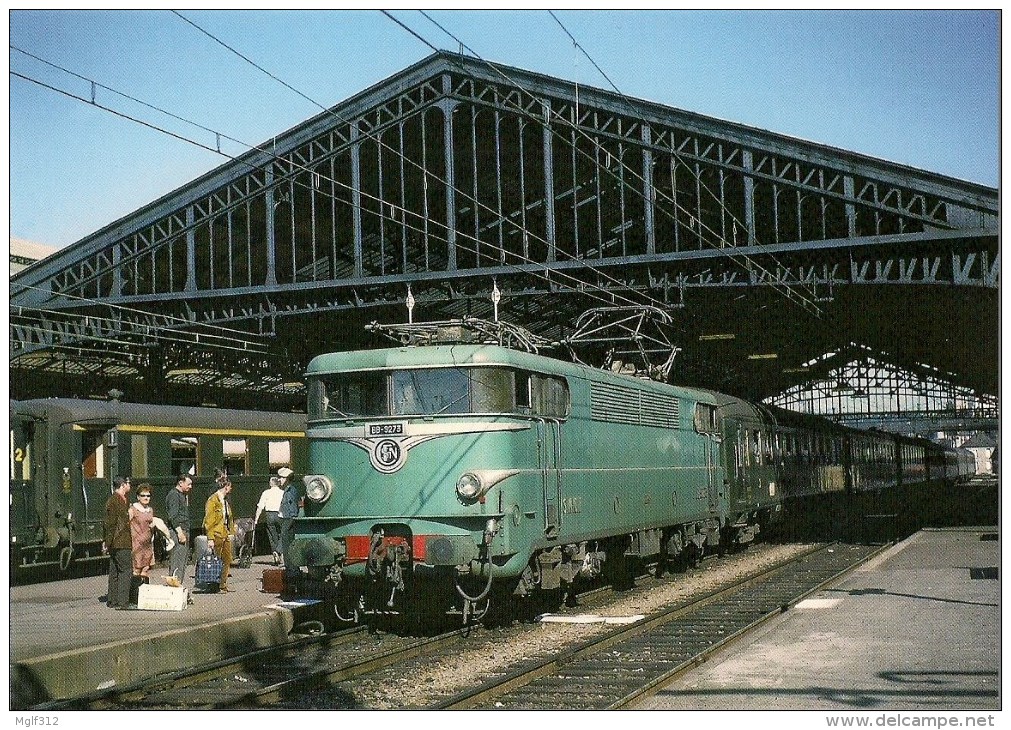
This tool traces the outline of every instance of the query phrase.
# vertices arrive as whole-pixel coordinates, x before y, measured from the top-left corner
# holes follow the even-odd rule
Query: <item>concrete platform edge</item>
[[[13,664],[11,668],[11,708],[26,708],[48,701],[71,698],[114,686],[125,686],[201,663],[221,660],[246,652],[286,642],[295,621],[292,611],[281,607],[269,607],[260,612],[231,619],[122,640],[92,647],[32,658]]]

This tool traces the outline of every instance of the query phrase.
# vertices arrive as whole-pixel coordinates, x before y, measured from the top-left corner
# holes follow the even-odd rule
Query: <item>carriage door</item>
[[[537,422],[538,448],[538,460],[542,478],[545,525],[545,535],[550,538],[557,537],[561,521],[561,473],[559,468],[560,454],[560,434],[559,423],[538,418]]]
[[[708,507],[711,515],[716,516],[720,511],[723,476],[725,469],[721,469],[720,458],[720,436],[717,410],[715,406],[703,403],[696,403],[695,424],[696,430],[703,438],[704,459],[708,498]]]

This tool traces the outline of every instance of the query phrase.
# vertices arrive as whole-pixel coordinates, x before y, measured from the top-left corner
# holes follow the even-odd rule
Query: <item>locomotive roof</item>
[[[678,396],[712,403],[716,395],[710,391],[671,385],[629,375],[621,374],[532,353],[489,344],[455,344],[448,345],[414,346],[328,353],[316,357],[308,364],[306,376],[330,373],[427,367],[484,366],[508,366],[543,373],[610,383],[660,392],[675,391]]]
[[[285,432],[305,432],[306,414],[194,407],[60,398],[48,398],[22,401],[11,401],[11,415],[18,413],[40,418],[44,417],[62,423],[156,426],[213,429],[247,434],[256,431]]]

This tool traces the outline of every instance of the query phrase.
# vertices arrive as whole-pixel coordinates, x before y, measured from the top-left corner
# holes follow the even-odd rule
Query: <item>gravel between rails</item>
[[[455,693],[474,686],[484,678],[510,670],[527,661],[550,656],[614,628],[602,623],[537,623],[478,630],[455,653],[412,660],[369,677],[325,691],[314,692],[296,701],[283,703],[289,709],[405,709],[428,707],[436,697]],[[617,617],[645,614],[707,592],[809,550],[813,544],[761,544],[751,546],[745,551],[717,560],[707,560],[697,569],[649,583],[642,588],[622,593],[616,591],[611,599],[588,610],[600,616]],[[579,608],[567,610],[568,614],[579,613]]]

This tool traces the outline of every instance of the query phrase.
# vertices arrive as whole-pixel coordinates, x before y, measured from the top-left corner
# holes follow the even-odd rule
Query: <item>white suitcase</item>
[[[142,610],[173,611],[181,611],[186,607],[188,598],[186,588],[146,584],[139,587],[138,608]]]

